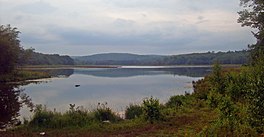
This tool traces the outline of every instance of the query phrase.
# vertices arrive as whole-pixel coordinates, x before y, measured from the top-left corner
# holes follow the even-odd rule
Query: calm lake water
[[[48,108],[53,110],[55,108],[59,111],[64,111],[68,109],[70,104],[76,104],[76,106],[83,106],[88,109],[95,108],[97,104],[107,102],[109,107],[116,111],[124,111],[126,107],[131,103],[135,103],[137,104],[141,103],[144,98],[153,96],[154,97],[160,99],[161,102],[166,102],[170,96],[175,95],[183,94],[186,92],[192,92],[192,82],[202,78],[205,74],[209,72],[210,68],[202,68],[197,68],[129,68],[95,69],[75,69],[53,70],[52,74],[59,76],[59,78],[46,79],[44,83],[38,84],[30,84],[22,87],[24,91],[32,100],[33,104],[45,104]],[[79,87],[75,87],[75,85],[80,85]]]
[[[126,107],[131,103],[140,104],[144,98],[152,96],[159,99],[161,103],[166,102],[170,96],[183,94],[186,92],[192,92],[192,82],[202,78],[205,75],[210,72],[210,68],[206,67],[183,67],[179,68],[125,68],[91,69],[87,68],[83,69],[78,68],[72,69],[54,69],[40,70],[43,71],[47,71],[55,77],[53,78],[38,80],[42,82],[37,84],[33,83],[26,85],[13,88],[14,90],[18,89],[23,90],[19,92],[30,102],[34,104],[41,104],[46,105],[48,109],[53,110],[55,107],[57,111],[63,112],[69,109],[69,104],[76,104],[76,106],[82,106],[87,109],[94,109],[99,102],[103,103],[107,102],[108,106],[117,112],[124,111]],[[9,115],[11,115],[29,118],[31,114],[28,107],[23,106],[18,109],[20,111]],[[81,85],[78,87],[75,85]],[[6,101],[5,101],[7,103],[11,103]]]

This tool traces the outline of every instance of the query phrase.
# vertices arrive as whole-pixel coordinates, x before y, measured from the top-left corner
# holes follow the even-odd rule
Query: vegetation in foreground
[[[27,121],[21,126],[12,131],[12,130],[3,133],[2,135],[33,136],[38,136],[40,132],[44,131],[49,136],[148,136],[179,135],[185,136],[187,135],[194,136],[202,130],[204,126],[209,124],[214,121],[217,117],[216,111],[207,108],[204,102],[195,102],[194,96],[190,95],[178,96],[171,97],[170,101],[165,104],[160,104],[158,99],[155,99],[151,97],[144,99],[142,104],[138,105],[131,105],[127,107],[125,119],[122,119],[105,104],[98,104],[97,108],[90,111],[83,109],[83,107],[77,107],[73,104],[70,104],[70,108],[67,112],[63,113],[47,110],[45,106],[39,105],[36,107],[34,115],[31,120]]]
[[[141,136],[261,136],[264,132],[263,117],[263,92],[257,92],[264,86],[257,83],[263,81],[263,77],[258,76],[262,73],[263,68],[257,69],[254,67],[243,67],[239,69],[222,69],[220,65],[216,64],[211,74],[200,80],[194,83],[194,93],[182,95],[173,96],[164,104],[160,104],[158,99],[152,97],[144,99],[141,104],[132,104],[128,106],[125,112],[125,119],[120,118],[118,114],[114,112],[105,104],[98,104],[97,108],[93,110],[87,110],[82,107],[71,104],[69,110],[65,113],[47,110],[44,106],[38,105],[35,110],[34,116],[30,120],[26,120],[24,125],[18,127],[13,131],[7,131],[3,135],[36,136],[41,132],[45,131],[46,134],[52,136]],[[261,80],[256,82],[255,80]]]
[[[5,132],[0,132],[1,136],[38,136],[40,132],[44,131],[51,136],[263,136],[264,130],[264,50],[264,29],[263,18],[264,20],[263,10],[264,0],[241,0],[241,3],[246,9],[240,12],[240,17],[238,21],[245,26],[249,26],[258,30],[254,35],[258,41],[256,44],[250,46],[251,62],[248,67],[244,67],[239,70],[223,70],[220,66],[216,64],[212,73],[203,79],[193,83],[195,93],[171,97],[168,102],[164,104],[160,104],[158,99],[150,98],[145,99],[142,104],[129,106],[126,111],[127,119],[124,120],[120,118],[105,104],[99,104],[97,109],[91,111],[85,110],[80,107],[75,107],[75,105],[70,105],[70,109],[65,113],[61,113],[54,111],[47,110],[45,107],[37,106],[33,118],[25,122],[25,124],[16,129]],[[13,46],[20,42],[16,41],[17,34],[15,31],[15,39],[0,39],[3,46]],[[8,66],[1,68],[0,74],[13,72],[14,62],[10,62]],[[10,29],[11,33],[15,29]]]

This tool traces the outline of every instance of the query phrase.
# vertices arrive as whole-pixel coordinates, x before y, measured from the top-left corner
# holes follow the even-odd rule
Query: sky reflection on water
[[[47,108],[53,110],[55,107],[57,111],[61,111],[63,112],[69,108],[69,104],[76,104],[76,106],[84,106],[84,108],[91,109],[95,108],[97,104],[107,102],[109,107],[116,111],[124,111],[126,106],[127,106],[131,103],[141,103],[143,98],[150,97],[152,96],[159,99],[162,102],[166,102],[170,96],[175,95],[184,94],[185,92],[192,92],[192,87],[191,82],[202,78],[203,73],[208,72],[208,68],[197,68],[188,71],[188,75],[184,69],[179,70],[171,69],[167,70],[139,69],[74,69],[74,71],[68,71],[73,73],[68,75],[68,77],[56,78],[51,78],[49,82],[38,84],[31,84],[21,87],[25,89],[25,93],[30,96],[34,104],[43,104],[47,106]],[[27,116],[28,111],[22,108],[21,112],[22,116]],[[194,77],[195,71],[200,74]],[[77,83],[81,87],[74,87]],[[176,73],[185,73],[181,75]],[[60,71],[60,75],[64,74]],[[184,76],[189,75],[191,76]]]

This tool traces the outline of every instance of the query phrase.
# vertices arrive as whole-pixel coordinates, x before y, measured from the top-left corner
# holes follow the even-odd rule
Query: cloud
[[[228,50],[233,49],[237,50],[246,48],[246,45],[255,41],[251,35],[250,30],[245,28],[241,28],[237,22],[239,6],[239,1],[235,0],[224,0],[220,1],[204,0],[190,0],[186,1],[180,0],[102,0],[77,0],[73,1],[47,0],[23,0],[19,1],[11,0],[0,0],[0,24],[10,24],[18,28],[23,33],[20,35],[22,43],[25,47],[32,47],[41,52],[49,53],[72,54],[91,54],[100,52],[124,52],[141,53],[172,54],[190,52],[220,50]]]
[[[149,54],[153,53],[158,54],[178,54],[182,52],[190,52],[218,50],[235,50],[240,48],[245,49],[247,45],[247,41],[249,41],[250,35],[245,31],[239,35],[236,34],[240,31],[227,34],[223,32],[216,33],[208,31],[200,31],[196,28],[191,26],[182,26],[174,25],[177,23],[169,22],[158,22],[147,25],[150,27],[146,30],[135,33],[129,33],[121,35],[111,33],[111,34],[99,32],[88,30],[77,29],[73,28],[67,28],[55,26],[49,28],[47,33],[41,35],[43,39],[39,39],[40,34],[34,35],[35,37],[31,34],[26,37],[23,37],[23,41],[30,43],[34,43],[37,45],[41,44],[40,47],[45,45],[45,50],[48,50],[47,46],[50,46],[50,49],[54,52],[70,53],[70,51],[75,51],[70,54],[78,54],[78,53],[85,55],[84,51],[90,54],[93,52],[95,53],[102,52],[128,52],[145,54]]]
[[[12,10],[24,12],[28,14],[49,14],[55,11],[56,9],[55,7],[50,5],[50,4],[43,1],[38,1],[36,2],[28,3],[17,6]]]
[[[29,43],[56,43],[56,44],[60,42],[64,44],[73,45],[86,45],[87,47],[97,45],[116,45],[125,46],[142,45],[161,46],[165,45],[169,46],[182,44],[184,43],[188,43],[194,38],[198,38],[205,35],[205,33],[202,33],[195,29],[190,26],[186,26],[186,28],[182,27],[178,27],[172,22],[157,22],[146,25],[145,31],[137,26],[133,27],[139,30],[133,33],[128,31],[127,33],[103,33],[103,32],[86,29],[79,29],[67,27],[53,26],[47,27],[45,32],[38,31],[34,34],[29,33],[23,34],[22,41]],[[116,28],[120,27],[124,27],[133,26],[134,22],[118,19],[113,23],[118,24]],[[188,38],[183,35],[188,35]]]
[[[128,28],[134,25],[136,23],[132,20],[128,20],[119,18],[115,20],[113,24],[118,27],[122,27],[120,28],[124,27],[127,28],[128,26]]]

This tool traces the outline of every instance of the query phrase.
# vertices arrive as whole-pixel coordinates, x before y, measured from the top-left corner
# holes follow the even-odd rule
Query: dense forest
[[[221,64],[244,64],[248,63],[249,52],[245,50],[241,51],[236,51],[220,52],[214,53],[216,52],[198,53],[187,54],[167,56],[157,55],[141,55],[125,53],[117,53],[97,54],[89,56],[75,57],[66,56],[62,56],[57,54],[45,54],[34,52],[28,53],[27,54],[28,50],[24,50],[20,51],[25,53],[24,54],[19,61],[19,64],[24,65],[75,65],[73,64],[80,65],[212,65],[213,63],[218,62]],[[23,58],[27,57],[27,59]]]
[[[125,53],[106,53],[104,54],[97,54],[89,56],[84,56],[76,57],[74,58],[75,62],[75,64],[90,65],[155,65],[159,64],[159,61],[163,59],[166,56],[152,55],[141,55]]]
[[[245,64],[248,62],[249,52],[245,50],[242,51],[236,51],[220,52],[214,53],[216,52],[198,53],[187,54],[177,55],[168,56],[154,55],[142,55],[123,53],[114,53],[98,54],[89,56],[75,57],[74,56],[75,64],[90,65],[210,65],[214,63],[214,62],[218,62],[222,64]]]
[[[221,64],[244,64],[248,62],[249,52],[245,50],[241,50],[243,51],[239,51],[217,52],[218,53],[213,52],[201,53],[196,53],[179,55],[169,56],[165,58],[162,60],[162,64],[169,65],[208,65],[218,62]]]
[[[25,62],[21,64],[28,65],[74,65],[74,61],[71,57],[67,56],[63,56],[56,54],[44,54],[40,53],[32,52],[29,58],[27,59],[29,60],[23,61]]]

